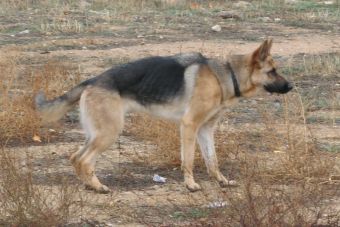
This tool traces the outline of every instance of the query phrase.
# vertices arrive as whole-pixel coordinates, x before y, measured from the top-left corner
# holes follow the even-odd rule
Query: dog
[[[173,120],[179,123],[181,139],[181,168],[183,172],[185,186],[192,192],[202,189],[200,185],[194,181],[193,171],[195,146],[197,141],[203,156],[209,175],[216,179],[221,186],[236,185],[235,181],[229,180],[220,172],[214,146],[214,128],[224,110],[234,104],[241,98],[248,98],[254,96],[261,91],[284,94],[290,91],[293,87],[291,83],[277,73],[275,63],[270,53],[272,45],[272,39],[267,39],[255,50],[249,54],[228,56],[224,62],[218,60],[205,57],[200,53],[189,53],[170,56],[158,56],[145,58],[112,68],[97,76],[81,83],[63,95],[47,102],[43,93],[38,93],[35,99],[37,109],[44,123],[57,121],[79,101],[80,105],[80,120],[86,134],[85,145],[71,156],[70,160],[78,177],[82,180],[87,187],[101,193],[106,193],[111,190],[101,183],[95,174],[95,164],[97,156],[114,143],[123,128],[124,122],[124,115],[129,112],[142,111],[161,118]]]

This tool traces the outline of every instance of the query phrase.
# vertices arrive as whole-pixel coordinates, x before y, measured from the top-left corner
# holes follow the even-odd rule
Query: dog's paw
[[[105,185],[101,185],[101,186],[97,188],[96,186],[96,188],[87,184],[85,186],[86,191],[87,190],[92,190],[98,193],[103,194],[107,194],[111,192],[111,190]]]
[[[195,192],[201,190],[201,186],[198,184],[194,182],[189,183],[191,184],[186,184],[186,188],[191,192]]]
[[[101,194],[107,194],[111,192],[111,190],[105,185],[103,185],[98,189],[95,191]]]

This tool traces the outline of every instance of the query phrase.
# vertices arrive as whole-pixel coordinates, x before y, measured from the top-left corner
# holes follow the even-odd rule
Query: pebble
[[[260,20],[264,22],[268,22],[272,20],[271,19],[270,17],[261,17]]]
[[[216,25],[211,28],[211,29],[216,32],[220,32],[222,28],[221,27],[220,25]]]
[[[324,1],[324,4],[327,5],[333,5],[335,3],[332,1]]]
[[[287,4],[294,4],[298,2],[298,0],[285,0],[284,2]]]

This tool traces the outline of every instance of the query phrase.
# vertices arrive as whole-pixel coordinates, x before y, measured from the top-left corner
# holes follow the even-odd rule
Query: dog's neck
[[[249,62],[251,58],[251,55],[232,55],[227,58],[227,63],[226,61],[225,65],[229,72],[230,71],[231,76],[234,84],[234,91],[235,97],[248,97],[253,96],[254,92],[256,93],[257,91],[256,87],[253,85],[250,79],[250,75],[251,73],[249,67]],[[237,88],[234,81],[236,81],[238,86],[239,93],[240,95],[238,96]],[[230,66],[229,70],[227,64],[229,63]]]
[[[239,85],[237,78],[233,69],[230,63],[231,62],[226,62],[226,67],[227,69],[230,73],[232,79],[234,90],[234,94],[236,97],[240,97],[242,96]]]

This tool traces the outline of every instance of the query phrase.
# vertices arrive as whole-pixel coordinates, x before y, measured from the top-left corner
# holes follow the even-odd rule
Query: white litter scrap
[[[154,174],[153,179],[154,182],[163,183],[165,183],[167,178],[162,177],[157,174]]]
[[[211,202],[207,205],[206,205],[203,207],[210,208],[222,208],[227,206],[227,202],[223,201],[214,201],[216,202]]]
[[[23,31],[16,33],[21,35],[24,34],[29,34],[30,32],[30,30],[23,30]]]
[[[220,25],[216,25],[211,28],[211,29],[216,32],[220,32],[222,29]]]

